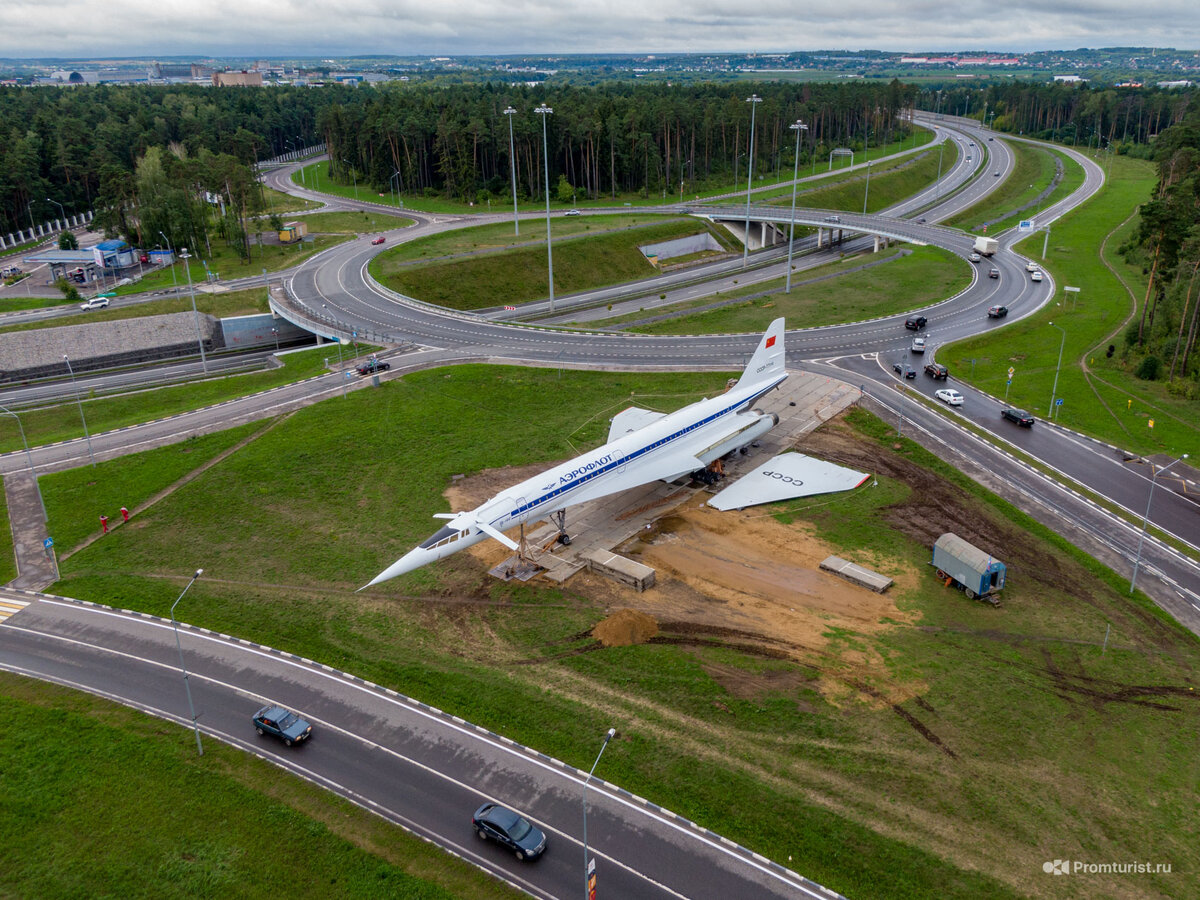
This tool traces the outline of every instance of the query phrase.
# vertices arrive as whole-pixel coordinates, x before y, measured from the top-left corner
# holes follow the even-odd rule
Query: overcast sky
[[[1115,46],[1200,48],[1200,17],[1194,0],[961,0],[957,2],[860,0],[460,0],[81,0],[0,0],[0,57],[209,56],[338,56],[358,54],[437,55],[536,53],[772,52],[825,49],[915,51],[989,50],[999,52]]]

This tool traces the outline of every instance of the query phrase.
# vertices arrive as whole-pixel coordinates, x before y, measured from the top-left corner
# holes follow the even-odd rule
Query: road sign
[[[1055,402],[1055,406],[1059,406],[1063,405],[1063,399],[1061,398],[1057,398]]]
[[[1154,426],[1154,420],[1149,418],[1148,423],[1148,427],[1152,429]]]
[[[1068,292],[1077,293],[1080,291],[1080,287],[1067,286],[1063,287],[1064,292]]]
[[[1006,382],[1006,386],[1011,386],[1012,379],[1010,377]]]
[[[1015,368],[1010,366],[1007,373],[1010,379],[1012,378],[1012,377],[1015,373]]]
[[[46,537],[43,541],[44,548],[48,550],[54,545],[54,540],[50,537]]]
[[[1019,232],[1028,232],[1034,230],[1035,225],[1033,220],[1020,220],[1018,227]]]

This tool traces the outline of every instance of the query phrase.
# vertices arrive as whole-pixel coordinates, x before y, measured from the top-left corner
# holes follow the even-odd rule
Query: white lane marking
[[[316,669],[292,659],[252,647],[243,647],[219,637],[185,628],[181,633],[198,639],[215,643],[225,648],[235,647],[243,652],[282,663],[363,693],[434,723],[479,741],[548,772],[582,784],[584,779],[572,771],[565,771],[507,745],[487,739],[477,731],[407,704],[398,698],[382,694],[363,685],[346,679],[336,672]],[[789,886],[809,890],[803,885],[782,876],[771,868],[760,865],[723,846],[718,842],[696,833],[620,796],[606,792],[605,796],[628,809],[639,813],[721,852],[743,864],[747,864]],[[54,606],[116,618],[124,622],[148,625],[165,630],[173,628],[170,624],[142,617],[131,617],[113,610],[100,609],[47,598],[41,602]],[[53,634],[30,629],[25,629],[30,633],[118,655],[174,670],[172,665]],[[203,678],[250,697],[258,696],[242,688],[190,672],[191,677]],[[431,773],[457,784],[448,776],[430,769]],[[638,873],[633,873],[650,882],[654,881]],[[407,759],[399,754],[381,747],[400,758]],[[413,760],[407,760],[414,765],[427,768]],[[362,738],[358,738],[365,743],[371,743]],[[804,878],[796,872],[796,878]]]
[[[512,879],[507,871],[489,866],[484,858],[467,849],[452,839],[446,838],[399,813],[323,775],[298,764],[292,758],[270,753],[235,736],[210,726],[199,726],[205,734],[258,757],[290,773],[327,787],[369,812],[403,828],[408,831],[471,863],[491,875],[539,896],[553,898],[545,890],[522,879]],[[191,720],[162,709],[131,702],[128,698],[71,680],[0,662],[0,669],[40,680],[44,680],[100,697],[177,724],[185,728],[191,725]]]

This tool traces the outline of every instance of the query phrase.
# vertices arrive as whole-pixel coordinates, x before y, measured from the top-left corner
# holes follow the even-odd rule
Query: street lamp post
[[[546,128],[547,116],[553,113],[553,109],[544,104],[534,110],[536,114],[540,114],[543,119],[543,161],[545,189],[548,267],[550,312],[554,313],[555,307],[551,236],[548,154],[547,132]]]
[[[792,258],[794,237],[795,215],[800,137],[802,131],[807,130],[807,126],[803,121],[798,120],[789,126],[796,134],[792,197],[791,206],[791,217],[789,235],[785,293],[790,293],[790,286],[792,266]]]
[[[396,185],[392,187],[393,193],[393,203],[395,206],[399,206],[399,192],[398,179],[400,175],[400,170],[396,169],[389,178],[389,186]]]
[[[300,172],[302,179],[302,185],[306,187],[306,178],[301,155],[303,148],[303,141],[301,136],[296,136],[296,140],[301,143],[297,146],[298,155],[298,159],[301,163],[300,168]]]
[[[334,336],[338,346],[339,379],[342,381],[343,395],[344,399],[346,396],[346,373],[342,371],[342,339],[338,336]],[[329,319],[331,325],[335,324],[333,319],[329,314],[328,305],[323,303],[322,306],[325,313],[325,317]]]
[[[349,169],[352,176],[354,193],[356,202],[358,201],[356,174],[356,169],[346,160],[342,158],[342,161]]]
[[[587,838],[587,814],[586,795],[588,784],[608,743],[616,734],[616,728],[610,728],[606,734],[601,748],[583,786],[583,841],[585,872],[585,890],[584,894],[585,900],[589,897],[589,864]]]
[[[175,608],[191,586],[203,573],[203,569],[197,569],[188,583],[172,606],[170,612],[176,639],[181,671],[183,675],[188,702],[196,739],[198,754],[202,756],[203,752],[196,714],[190,690],[189,677],[184,662],[181,647],[177,622],[175,615]]]
[[[1135,588],[1136,579],[1140,563],[1140,557],[1143,547],[1147,529],[1148,516],[1150,511],[1158,471],[1166,471],[1179,462],[1188,458],[1186,453],[1160,470],[1155,468],[1151,461],[1152,475],[1152,482],[1149,494],[1136,556],[1131,578],[1129,593],[1132,594]]]
[[[1061,361],[1065,344],[1065,330],[1060,326],[1054,325],[1053,321],[1048,323],[1049,324],[1062,332],[1062,339],[1060,343],[1060,351],[1054,380],[1052,388],[1052,395],[1049,412],[1052,418],[1054,415],[1054,407],[1056,396],[1057,382],[1061,365]]]
[[[65,210],[62,204],[48,197],[45,199],[57,206],[60,210],[61,221],[63,222],[63,230],[66,230],[66,223]]]
[[[751,104],[752,118],[750,132],[748,166],[748,178],[746,204],[744,242],[743,269],[748,265],[748,252],[750,237],[749,227],[752,179],[754,156],[754,149],[755,113],[757,104],[763,100],[755,94],[753,94],[745,101]]]
[[[30,474],[33,479],[35,488],[38,493],[39,503],[42,510],[42,518],[44,522],[47,518],[44,505],[38,484],[30,450],[26,438],[19,415],[0,404],[0,414],[12,416],[17,422],[25,453]]]
[[[63,358],[68,368],[69,374],[72,382],[73,390],[76,395],[77,403],[80,413],[91,462],[95,467],[95,460],[90,441],[90,436],[87,427],[81,400],[69,358],[67,354],[63,354]]]
[[[279,351],[279,336],[278,328],[272,326],[271,331],[273,335],[277,354]]]
[[[185,262],[185,268],[194,317],[194,323],[196,331],[199,350],[202,362],[203,372],[207,374],[207,366],[203,340],[201,333],[199,318],[194,296],[194,290],[190,276],[190,266],[189,261],[191,257],[186,247],[181,248],[180,256]]]
[[[864,192],[863,214],[865,215],[867,211],[869,190],[869,183],[872,164],[872,161],[867,161],[867,174]]]
[[[511,181],[514,210],[514,233],[519,236],[519,226],[517,196],[515,174],[515,159],[513,133],[512,116],[516,114],[517,110],[510,105],[502,111],[508,120],[510,141],[510,163]]]

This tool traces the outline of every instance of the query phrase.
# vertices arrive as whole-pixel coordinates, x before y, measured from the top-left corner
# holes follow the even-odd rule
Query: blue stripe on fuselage
[[[588,472],[567,485],[558,487],[515,509],[511,512],[494,520],[491,524],[495,525],[505,518],[513,518],[533,509],[540,505],[616,468],[622,466],[687,434],[741,407],[752,404],[778,385],[786,378],[786,374],[765,385],[761,392],[722,409],[674,433],[608,464]]]

